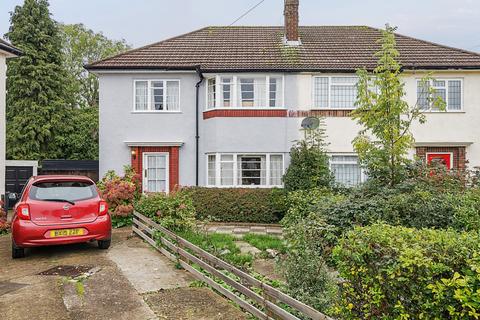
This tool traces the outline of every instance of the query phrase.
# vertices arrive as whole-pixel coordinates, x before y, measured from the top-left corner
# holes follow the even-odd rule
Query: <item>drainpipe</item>
[[[199,98],[200,86],[204,79],[200,66],[196,67],[197,76],[198,75],[200,80],[196,83],[195,88],[196,86],[196,112],[195,141],[196,149],[195,176],[196,186],[199,186],[199,132]]]

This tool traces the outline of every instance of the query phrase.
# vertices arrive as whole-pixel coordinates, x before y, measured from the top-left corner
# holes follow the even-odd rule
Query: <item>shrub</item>
[[[248,188],[216,188],[190,187],[181,190],[190,194],[197,213],[197,219],[224,222],[274,223],[279,221],[285,213],[285,196],[282,189]]]
[[[151,218],[159,223],[166,228],[174,231],[191,230],[195,225],[195,208],[189,195],[182,191],[178,191],[167,194],[159,193],[144,195],[135,205],[135,209],[139,212]]]
[[[305,190],[321,187],[331,187],[334,181],[333,176],[330,171],[329,163],[329,159],[325,149],[326,145],[325,141],[325,130],[323,121],[320,118],[321,124],[318,129],[309,130],[305,130],[305,139],[299,141],[291,147],[290,154],[291,160],[289,165],[283,178],[286,191]]]
[[[4,204],[2,200],[0,200],[0,235],[8,233],[10,229],[10,225],[7,221],[7,216],[5,211],[3,208]]]
[[[480,315],[480,273],[479,262],[480,238],[478,232],[459,232],[452,230],[417,229],[381,224],[375,224],[367,227],[358,227],[347,233],[334,250],[333,256],[337,263],[340,276],[347,280],[341,287],[341,298],[336,310],[346,319],[460,319],[477,319]]]
[[[131,218],[134,208],[134,201],[138,200],[141,194],[140,179],[140,175],[136,174],[134,170],[129,166],[125,166],[125,173],[123,177],[118,176],[114,171],[108,171],[98,184],[99,191],[102,197],[107,202],[112,219],[112,226],[119,227],[131,224],[132,219]]]
[[[331,226],[326,225],[325,222],[317,217],[310,217],[299,222],[294,226],[287,228],[284,233],[287,245],[287,253],[281,264],[286,281],[289,294],[295,298],[311,306],[320,311],[327,312],[336,298],[336,287],[335,280],[328,268],[324,256],[328,255],[332,248],[331,239],[332,234]]]

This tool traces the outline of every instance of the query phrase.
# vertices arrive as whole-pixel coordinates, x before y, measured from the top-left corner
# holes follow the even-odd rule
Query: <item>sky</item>
[[[114,39],[124,39],[134,47],[139,47],[210,25],[229,25],[261,0],[50,0],[50,10],[54,19],[67,24],[80,23],[97,32],[102,32],[108,37]],[[375,27],[382,27],[387,23],[398,27],[398,33],[451,46],[480,52],[480,0],[304,0],[300,0],[300,25],[367,25]],[[259,6],[234,25],[283,25],[283,0],[265,0]],[[8,32],[10,13],[16,5],[22,4],[24,0],[0,0],[0,36]]]

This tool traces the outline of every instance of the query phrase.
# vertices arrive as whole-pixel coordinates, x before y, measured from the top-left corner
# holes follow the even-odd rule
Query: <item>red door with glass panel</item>
[[[452,154],[450,153],[427,153],[427,162],[428,164],[437,163],[445,165],[447,169],[451,169],[453,164]]]

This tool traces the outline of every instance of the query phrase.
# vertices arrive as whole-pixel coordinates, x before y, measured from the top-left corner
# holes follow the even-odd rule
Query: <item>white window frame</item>
[[[448,168],[449,170],[453,169],[454,165],[453,160],[454,162],[454,156],[453,152],[426,152],[425,157],[425,162],[428,166],[428,156],[432,154],[435,155],[439,155],[448,154],[450,157],[450,167]]]
[[[431,107],[426,109],[422,109],[418,106],[421,112],[427,113],[448,112],[452,113],[459,112],[464,112],[464,78],[436,78],[428,82],[432,88],[436,88],[433,85],[433,81],[445,81],[446,85],[445,87],[446,91],[445,101],[446,107],[444,111]],[[460,109],[450,110],[448,108],[449,93],[448,86],[448,81],[460,81],[461,87],[461,94],[460,92],[461,100]],[[422,81],[422,79],[418,78],[416,80],[415,94],[416,98],[416,105],[418,102],[418,86]]]
[[[285,104],[285,75],[273,74],[216,74],[218,75],[206,76],[205,95],[205,111],[218,110],[277,110],[286,109]],[[238,96],[238,87],[240,84],[240,78],[265,78],[265,106],[255,107],[257,106],[247,107],[243,107],[238,104],[239,101]],[[269,107],[270,101],[270,78],[281,78],[282,83],[281,88],[282,89],[281,96],[281,105],[277,107]],[[221,82],[221,78],[232,78],[231,84],[232,88],[230,95],[231,107],[223,107],[220,98],[223,94],[223,82]],[[209,107],[208,94],[208,80],[215,77],[215,88],[216,94],[214,107]],[[277,89],[278,91],[278,84]]]
[[[134,79],[133,92],[133,113],[181,113],[181,79],[166,79]],[[153,109],[151,98],[151,93],[152,89],[151,82],[159,82],[161,81],[163,82],[163,91],[164,89],[163,100],[164,106],[166,106],[166,100],[167,94],[166,96],[167,89],[166,85],[167,81],[178,82],[178,110],[157,110]],[[136,82],[147,82],[147,110],[136,110]]]
[[[347,74],[349,75],[333,75],[335,76],[327,75],[316,75],[312,76],[312,98],[311,96],[312,102],[313,110],[353,110],[357,108],[358,107],[354,106],[351,108],[332,108],[331,105],[331,87],[334,86],[338,86],[342,84],[333,84],[332,82],[332,78],[346,78],[357,79],[358,81],[359,77],[358,76]],[[314,81],[318,78],[327,78],[328,80],[328,85],[327,106],[325,107],[317,106],[316,103],[316,99],[315,94],[316,90],[315,85],[316,81]]]
[[[274,185],[270,184],[271,173],[270,158],[271,156],[280,155],[282,158],[282,178],[285,173],[285,155],[282,153],[251,153],[243,152],[237,153],[225,152],[220,153],[206,153],[206,186],[210,187],[227,188],[283,188],[283,183],[279,185]],[[238,183],[238,174],[239,168],[238,166],[239,162],[238,160],[239,156],[265,156],[266,170],[265,178],[266,184],[264,185],[242,185]],[[221,155],[233,155],[233,185],[221,185]],[[208,155],[215,155],[215,184],[213,185],[209,183],[208,168]]]
[[[368,178],[366,174],[364,169],[361,166],[359,162],[358,154],[354,153],[330,153],[328,154],[329,158],[329,168],[332,173],[332,164],[335,164],[335,162],[332,162],[332,158],[335,156],[353,156],[357,157],[357,161],[356,162],[350,161],[352,162],[341,162],[342,165],[343,164],[354,164],[358,165],[361,171],[360,183],[364,183],[367,179]],[[340,162],[336,162],[339,163],[341,163]]]
[[[143,193],[148,192],[147,188],[148,186],[148,182],[146,174],[147,170],[147,160],[146,162],[147,157],[145,156],[166,156],[166,180],[166,184],[165,193],[169,193],[170,192],[169,188],[170,176],[169,177],[170,165],[169,158],[170,156],[168,152],[143,152],[142,155],[142,189]]]

